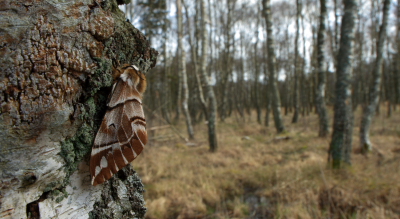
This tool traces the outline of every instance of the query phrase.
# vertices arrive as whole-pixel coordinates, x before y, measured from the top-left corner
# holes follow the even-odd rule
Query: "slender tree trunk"
[[[279,91],[277,86],[276,77],[276,61],[274,47],[274,39],[272,33],[272,18],[271,11],[270,0],[262,0],[263,8],[263,13],[265,20],[267,28],[266,27],[267,35],[268,58],[269,78],[269,88],[270,86],[272,108],[276,131],[281,134],[285,129],[282,118],[281,111],[281,107]]]
[[[356,0],[344,0],[344,14],[342,20],[340,45],[337,60],[337,66],[336,95],[336,99],[334,107],[334,119],[332,139],[330,144],[329,157],[332,158],[332,164],[333,168],[340,168],[343,162],[351,164],[350,155],[352,148],[352,142],[353,116],[351,98],[351,85],[352,71],[353,49],[357,11],[357,5]]]
[[[191,49],[191,56],[194,67],[194,72],[196,80],[197,87],[200,103],[203,108],[203,110],[205,113],[207,109],[207,105],[203,92],[203,88],[200,75],[199,72],[197,54],[197,49],[195,41],[192,36],[191,31],[191,24],[189,15],[189,11],[187,5],[186,5],[184,0],[182,0],[182,4],[184,5],[185,9],[185,16],[187,20],[188,29],[189,35],[189,42]],[[197,27],[195,30],[195,34],[198,32]]]
[[[228,108],[229,88],[228,83],[229,85],[229,77],[232,73],[232,57],[231,53],[232,35],[231,31],[233,23],[232,14],[233,16],[233,11],[235,10],[236,0],[226,0],[227,10],[226,19],[226,23],[224,28],[225,46],[224,45],[223,59],[225,60],[222,69],[222,90],[223,94],[221,99],[222,99],[220,111],[220,117],[221,121],[224,121],[227,115]]]
[[[179,119],[181,114],[182,102],[182,75],[180,71],[178,70],[177,74],[178,76],[177,88],[176,95],[176,106],[175,111],[176,111],[174,119],[174,123],[177,123]],[[179,49],[177,48],[176,52],[176,56],[179,57]]]
[[[164,72],[161,77],[163,84],[162,82],[160,86],[162,91],[160,94],[161,98],[161,110],[163,118],[168,122],[166,123],[171,123],[170,116],[169,106],[171,105],[169,104],[170,96],[169,81],[168,77],[169,73],[169,66],[167,52],[167,43],[166,43],[168,39],[167,34],[167,27],[166,22],[164,22],[163,29],[163,34],[164,44],[163,48],[164,66]]]
[[[328,115],[326,106],[325,101],[326,74],[324,64],[325,60],[324,53],[325,31],[325,25],[327,13],[326,0],[320,0],[320,7],[319,27],[317,41],[317,61],[318,81],[316,95],[316,108],[318,113],[319,119],[319,137],[326,137],[329,132],[329,126]]]
[[[372,146],[369,137],[370,128],[373,116],[374,116],[377,106],[379,103],[380,91],[382,76],[383,47],[384,47],[386,36],[388,20],[388,16],[390,5],[390,0],[384,0],[383,7],[383,14],[382,23],[380,27],[376,51],[376,58],[374,67],[372,71],[371,85],[369,94],[370,96],[370,102],[364,109],[360,129],[360,142],[361,152],[365,153],[372,150]]]
[[[184,115],[185,115],[186,123],[189,139],[194,139],[194,133],[191,120],[191,117],[189,113],[188,103],[189,93],[187,77],[186,68],[186,53],[183,47],[182,37],[183,37],[182,13],[182,9],[181,0],[177,0],[176,2],[177,8],[177,12],[178,34],[178,40],[179,62],[179,71],[181,76],[182,88],[183,95],[182,98],[182,107]]]
[[[216,122],[216,117],[217,105],[213,87],[211,83],[211,76],[207,72],[208,47],[208,38],[207,23],[210,22],[206,11],[205,0],[201,0],[202,25],[201,28],[202,52],[201,61],[200,65],[202,78],[205,85],[207,95],[208,103],[207,109],[205,113],[207,117],[208,122],[208,126],[209,146],[211,152],[215,152],[218,147],[217,143]]]
[[[297,15],[296,16],[296,29],[294,49],[295,49],[294,72],[294,96],[293,100],[294,108],[294,113],[292,119],[292,123],[297,123],[298,121],[299,114],[300,108],[299,103],[300,103],[299,82],[299,74],[301,74],[299,66],[299,61],[298,63],[299,58],[298,45],[300,33],[300,18],[302,9],[302,5],[301,0],[296,0]]]
[[[258,52],[258,29],[255,33],[256,39],[256,41],[254,45],[254,63],[255,67],[254,82],[254,101],[257,113],[257,122],[260,124],[262,124],[261,119],[262,115],[261,114],[261,110],[259,90],[259,82],[260,68]],[[259,23],[259,17],[257,21],[257,27]]]
[[[265,86],[265,104],[266,110],[264,122],[264,125],[268,127],[269,125],[269,117],[271,109],[270,99],[269,85],[270,81],[268,77],[268,70],[266,62],[267,62],[266,51],[266,46],[264,46],[265,44],[263,46],[263,70]]]
[[[397,27],[396,41],[397,47],[396,55],[394,57],[394,64],[395,72],[394,70],[395,78],[395,86],[396,98],[395,103],[398,104],[400,103],[400,0],[398,0],[397,3]]]

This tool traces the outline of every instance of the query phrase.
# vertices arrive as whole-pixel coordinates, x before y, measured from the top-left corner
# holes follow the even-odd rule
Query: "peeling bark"
[[[105,104],[112,81],[112,67],[125,63],[137,64],[145,73],[155,65],[157,52],[150,47],[146,37],[126,21],[115,0],[57,1],[43,0],[39,1],[3,0],[0,4],[0,137],[0,218],[34,218],[36,213],[44,217],[70,218],[74,216],[81,218],[88,218],[94,204],[107,187],[117,190],[124,187],[116,184],[94,187],[90,185],[90,177],[87,163],[94,136],[105,110]],[[128,182],[127,188],[138,192],[143,191],[141,185]],[[131,212],[142,215],[134,209],[143,207],[143,202],[131,202]],[[37,203],[38,213],[27,207],[29,203]],[[108,207],[112,211],[117,212],[121,210]],[[112,180],[121,180],[119,176]]]

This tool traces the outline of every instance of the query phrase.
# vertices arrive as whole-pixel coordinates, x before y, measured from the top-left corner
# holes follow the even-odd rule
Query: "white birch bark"
[[[268,59],[269,79],[269,83],[271,102],[276,131],[279,133],[283,132],[285,129],[281,113],[281,106],[280,97],[276,81],[276,62],[274,45],[274,38],[272,34],[272,24],[271,5],[270,0],[263,0],[263,14],[266,22],[267,40]]]
[[[183,112],[185,116],[186,123],[189,139],[194,139],[194,133],[192,125],[191,118],[189,112],[188,103],[189,93],[187,77],[186,68],[186,53],[183,47],[183,42],[182,38],[183,36],[182,13],[182,9],[181,0],[177,0],[176,2],[177,8],[177,12],[178,34],[178,50],[180,62],[179,60],[179,69],[181,78],[182,88],[182,106]]]
[[[377,107],[379,103],[380,92],[382,73],[383,49],[385,43],[388,21],[388,15],[390,7],[390,0],[385,0],[383,3],[383,14],[382,23],[380,27],[377,43],[376,56],[375,64],[372,72],[371,85],[369,91],[369,98],[370,102],[364,109],[360,127],[360,142],[361,152],[365,153],[372,150],[372,144],[369,138],[370,127]]]

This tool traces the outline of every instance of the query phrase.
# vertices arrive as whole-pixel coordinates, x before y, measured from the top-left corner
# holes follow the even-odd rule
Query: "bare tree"
[[[221,18],[221,20],[226,20],[223,25],[223,34],[225,38],[224,45],[223,58],[224,62],[222,66],[222,80],[221,84],[222,88],[222,97],[220,114],[219,114],[221,121],[224,121],[227,115],[228,106],[229,92],[229,79],[232,73],[232,43],[233,38],[232,35],[232,27],[234,23],[233,17],[233,13],[235,9],[236,4],[236,0],[226,0],[227,8],[226,19]],[[226,14],[224,12],[221,16]]]
[[[261,17],[261,12],[259,6],[258,9],[258,13],[255,34],[256,41],[254,44],[254,73],[255,71],[254,78],[254,89],[253,87],[254,93],[254,100],[253,100],[255,104],[257,115],[257,122],[262,125],[261,117],[262,117],[261,113],[260,94],[260,88],[259,78],[261,70],[260,67],[260,59],[258,54],[259,48],[258,49],[259,41],[259,36],[258,38],[259,33],[258,26],[260,25]]]
[[[268,62],[269,74],[269,86],[271,94],[270,94],[272,106],[273,115],[276,129],[278,133],[282,133],[285,129],[282,118],[281,112],[281,108],[280,97],[277,85],[276,78],[276,61],[274,47],[275,46],[274,42],[274,38],[272,32],[272,22],[271,7],[270,0],[262,0],[263,8],[263,15],[265,19],[266,24],[267,38]]]
[[[396,54],[394,60],[394,65],[395,71],[394,69],[395,79],[395,91],[396,95],[395,96],[397,97],[396,102],[397,104],[400,103],[400,0],[398,0],[397,3],[397,19],[396,26],[397,24],[396,31],[397,29],[396,39],[397,49]]]
[[[182,38],[183,36],[182,13],[182,9],[181,0],[176,0],[177,9],[177,13],[178,35],[178,42],[179,64],[179,72],[181,80],[182,86],[182,107],[184,115],[185,115],[186,123],[189,139],[194,139],[194,133],[192,125],[191,118],[189,112],[188,103],[189,93],[187,77],[186,68],[186,55],[185,51],[183,47],[183,42]]]
[[[374,67],[372,73],[371,84],[369,94],[369,99],[370,103],[364,107],[364,109],[360,127],[360,142],[361,152],[365,153],[373,149],[369,138],[369,134],[371,123],[377,107],[379,103],[380,91],[382,74],[382,70],[383,48],[385,43],[388,21],[388,16],[390,5],[390,0],[384,0],[383,5],[383,10],[382,23],[380,27],[377,43],[376,50],[376,58]]]
[[[317,39],[317,61],[318,81],[316,93],[316,108],[318,113],[319,119],[319,137],[326,137],[329,132],[329,126],[328,115],[325,102],[325,97],[326,77],[326,73],[324,65],[325,60],[324,53],[325,31],[326,16],[327,16],[326,0],[320,0],[320,8],[319,23],[319,27]]]
[[[205,4],[205,0],[201,0],[201,12],[202,16],[201,27],[201,37],[202,43],[201,50],[200,71],[202,78],[203,83],[204,83],[207,96],[207,105],[203,106],[205,110],[205,112],[207,119],[209,143],[210,151],[215,152],[218,147],[217,141],[216,124],[216,117],[217,105],[215,95],[213,88],[211,79],[211,75],[207,71],[208,47],[208,37],[207,24],[209,20],[207,13]]]
[[[332,164],[333,168],[340,168],[343,162],[350,164],[351,162],[353,118],[351,95],[352,64],[353,58],[353,48],[355,33],[357,10],[357,5],[356,0],[344,0],[344,14],[342,19],[340,45],[337,60],[337,68],[336,73],[337,77],[336,84],[336,99],[334,107],[334,115],[333,132],[329,150],[329,158],[332,158]]]
[[[293,113],[292,123],[297,123],[299,115],[300,108],[299,103],[300,105],[299,81],[300,79],[299,75],[301,74],[299,64],[299,51],[298,44],[299,46],[300,28],[300,20],[302,8],[302,0],[296,0],[296,7],[297,11],[296,16],[296,28],[295,41],[294,48],[295,52],[294,65],[294,96],[293,100],[294,108],[294,115]]]
[[[201,79],[199,74],[198,63],[198,59],[196,43],[192,33],[191,24],[191,19],[190,19],[188,7],[184,0],[182,0],[182,3],[185,9],[185,15],[187,22],[187,28],[189,37],[189,41],[191,54],[191,58],[193,66],[193,68],[196,80],[196,84],[198,85],[198,89],[199,97],[200,101],[203,106],[207,106],[205,100],[201,83]],[[198,32],[197,27],[195,31],[196,32]]]

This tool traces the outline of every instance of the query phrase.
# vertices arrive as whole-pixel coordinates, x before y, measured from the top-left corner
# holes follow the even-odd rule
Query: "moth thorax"
[[[139,79],[135,73],[132,69],[128,69],[126,70],[125,70],[123,74],[121,74],[120,78],[125,82],[127,82],[130,86],[134,86],[136,87],[138,85],[139,81]]]

